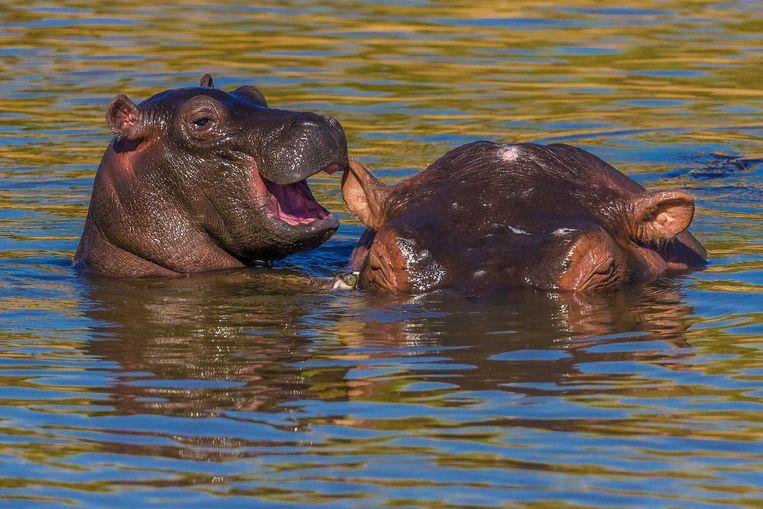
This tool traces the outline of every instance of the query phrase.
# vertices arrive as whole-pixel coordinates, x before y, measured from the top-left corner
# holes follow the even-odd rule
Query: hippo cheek
[[[626,279],[628,272],[624,254],[609,235],[601,230],[582,234],[570,244],[561,262],[562,270],[557,283],[559,289],[568,291],[583,292],[602,290],[614,288],[622,284]]]

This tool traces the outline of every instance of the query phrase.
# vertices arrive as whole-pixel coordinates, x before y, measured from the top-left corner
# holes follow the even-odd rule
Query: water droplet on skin
[[[445,268],[435,260],[432,259],[431,254],[427,249],[418,249],[416,242],[411,239],[399,238],[397,242],[398,247],[405,261],[410,278],[411,287],[415,291],[426,291],[437,286],[445,277],[446,273]]]
[[[571,233],[577,231],[575,228],[571,228],[564,227],[560,228],[559,228],[553,232],[552,233],[553,236],[563,236],[569,233]]]
[[[509,225],[505,226],[513,233],[519,235],[530,235],[530,233],[520,228]]]

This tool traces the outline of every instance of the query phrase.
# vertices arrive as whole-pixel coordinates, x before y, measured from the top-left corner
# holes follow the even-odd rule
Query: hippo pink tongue
[[[316,202],[310,194],[305,181],[285,185],[281,185],[268,181],[264,182],[268,190],[275,199],[274,207],[271,213],[273,218],[275,217],[293,226],[298,225],[308,224],[324,218],[328,215],[327,211]]]

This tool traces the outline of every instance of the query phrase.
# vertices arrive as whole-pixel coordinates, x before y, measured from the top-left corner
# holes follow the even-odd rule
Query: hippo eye
[[[209,117],[202,117],[192,121],[193,125],[198,128],[201,128],[206,126],[213,121],[213,119]]]

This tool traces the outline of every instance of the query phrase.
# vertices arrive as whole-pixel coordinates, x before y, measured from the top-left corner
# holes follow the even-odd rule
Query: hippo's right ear
[[[364,167],[355,161],[350,161],[342,179],[342,192],[344,200],[351,212],[357,216],[366,227],[377,230],[383,225],[383,210],[384,204],[392,189],[378,180]]]
[[[133,102],[125,94],[120,94],[112,100],[107,110],[106,117],[109,126],[113,133],[122,138],[133,140],[140,138],[141,132],[141,112]]]
[[[268,107],[268,104],[265,98],[263,93],[257,88],[253,86],[249,85],[244,85],[234,90],[231,94],[239,97],[243,99],[256,104],[264,107]]]
[[[646,243],[663,241],[671,239],[678,235],[688,228],[693,218],[695,209],[693,197],[682,191],[662,191],[644,193],[631,199],[629,209],[631,229],[631,237]]]

